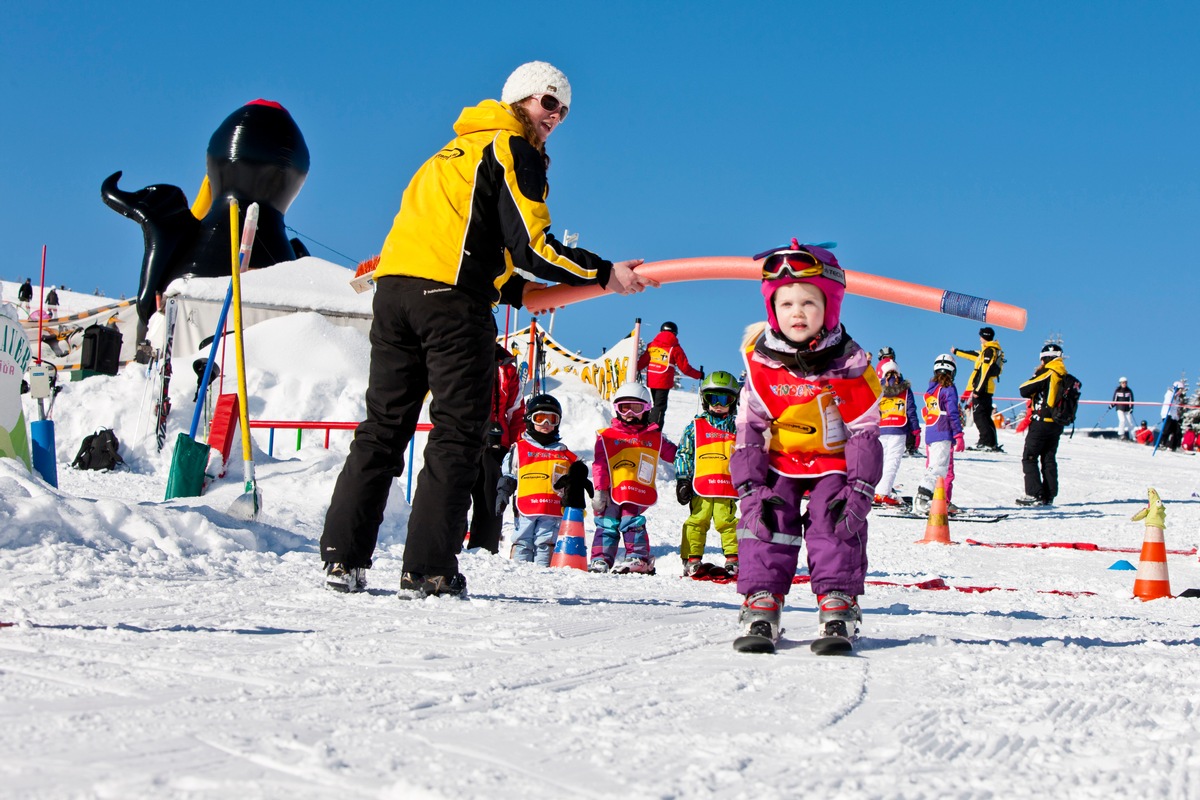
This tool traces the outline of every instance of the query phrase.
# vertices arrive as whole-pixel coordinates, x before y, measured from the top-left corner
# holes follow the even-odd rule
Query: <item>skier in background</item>
[[[1058,403],[1063,391],[1063,379],[1067,375],[1061,346],[1055,343],[1047,343],[1040,352],[1041,363],[1032,377],[1019,387],[1021,396],[1032,400],[1031,421],[1026,435],[1022,459],[1025,494],[1016,499],[1017,504],[1031,506],[1047,506],[1053,503],[1059,489],[1056,454],[1063,428],[1052,416],[1052,411]]]
[[[690,366],[686,355],[678,340],[678,328],[674,322],[667,321],[662,324],[659,332],[639,357],[636,372],[646,371],[646,385],[649,389],[653,400],[653,405],[649,421],[662,427],[669,400],[669,391],[675,386],[675,373],[677,369],[685,375],[695,379],[703,379],[703,369],[697,370]]]
[[[27,278],[24,283],[19,286],[17,296],[18,302],[28,314],[31,310],[32,290],[31,279]]]
[[[1134,441],[1134,426],[1132,414],[1134,399],[1134,393],[1128,385],[1127,378],[1122,375],[1115,390],[1109,408],[1116,408],[1118,420],[1118,438]]]
[[[874,494],[874,505],[900,506],[902,501],[892,493],[896,477],[907,447],[909,437],[913,438],[916,447],[920,445],[921,432],[916,403],[909,381],[905,380],[894,359],[889,359],[881,365],[880,373],[882,393],[879,400],[880,414],[880,440],[883,456],[882,474]]]
[[[1181,422],[1185,400],[1185,387],[1181,381],[1175,381],[1165,393],[1161,412],[1162,420],[1162,431],[1159,442],[1161,446],[1165,447],[1174,452],[1180,447],[1182,433]]]
[[[1146,445],[1150,445],[1154,442],[1155,432],[1148,428],[1148,421],[1142,420],[1139,427],[1134,431],[1134,439],[1139,444]]]
[[[925,440],[927,456],[926,470],[913,500],[912,511],[923,515],[929,512],[938,476],[943,478],[948,510],[954,514],[958,508],[951,502],[954,480],[954,453],[965,450],[957,388],[954,383],[956,364],[951,354],[940,354],[934,362],[934,371],[924,396],[924,405],[921,412],[925,425]]]
[[[59,299],[56,288],[52,286],[45,297],[45,303],[49,316],[52,318],[56,317],[58,313]]]
[[[978,351],[954,348],[953,352],[956,357],[973,359],[974,365],[966,384],[966,392],[970,395],[969,404],[973,411],[972,416],[978,435],[978,441],[972,449],[982,451],[995,452],[1003,450],[997,441],[992,399],[1005,359],[999,344],[995,340],[995,330],[989,326],[979,329],[980,347]]]

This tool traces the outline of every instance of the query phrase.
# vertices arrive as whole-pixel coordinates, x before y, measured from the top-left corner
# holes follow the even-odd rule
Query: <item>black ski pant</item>
[[[664,419],[669,400],[669,389],[659,389],[651,388],[650,391],[653,403],[649,418],[649,423],[658,424],[661,429],[663,419]]]
[[[1177,451],[1181,444],[1182,436],[1182,430],[1179,421],[1172,416],[1168,416],[1163,420],[1163,424],[1162,432],[1159,443],[1161,447],[1164,447],[1172,451]]]
[[[1026,495],[1040,499],[1048,503],[1052,502],[1058,494],[1058,478],[1056,454],[1063,429],[1061,425],[1035,418],[1027,429],[1022,458],[1022,464]]]
[[[480,467],[476,481],[471,493],[472,506],[470,518],[468,548],[485,548],[494,554],[498,552],[503,519],[503,515],[495,513],[502,462],[507,451],[503,448],[486,447],[480,461]]]
[[[357,427],[347,460],[334,488],[320,543],[322,560],[352,567],[370,567],[391,486],[403,470],[405,450],[412,439],[426,394],[431,393],[430,419],[432,424],[409,516],[402,570],[427,575],[454,576],[466,526],[467,510],[481,459],[495,373],[495,325],[488,302],[444,284],[419,278],[386,275],[377,281],[371,332],[371,359],[366,400],[367,419]]]
[[[978,435],[977,446],[995,448],[997,444],[997,439],[995,423],[992,418],[994,406],[991,394],[985,393],[972,393],[973,419]]]

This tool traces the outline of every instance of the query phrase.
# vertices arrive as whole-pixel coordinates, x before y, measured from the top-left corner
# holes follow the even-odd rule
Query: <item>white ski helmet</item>
[[[943,353],[937,356],[934,363],[933,368],[935,374],[939,372],[947,372],[953,377],[956,373],[957,367],[954,357],[950,354]]]
[[[624,400],[639,400],[647,406],[652,406],[652,400],[650,392],[644,385],[634,382],[630,382],[620,386],[614,394],[611,399],[614,409],[617,403]]]

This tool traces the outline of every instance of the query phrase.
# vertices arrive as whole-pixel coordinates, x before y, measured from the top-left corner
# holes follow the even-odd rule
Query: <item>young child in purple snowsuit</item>
[[[925,438],[927,453],[926,470],[913,501],[913,512],[921,514],[928,513],[938,476],[944,479],[946,497],[948,504],[952,494],[954,476],[953,453],[965,451],[965,445],[959,401],[959,394],[954,382],[956,363],[951,354],[940,354],[935,361],[933,374],[923,400],[922,415],[925,426]],[[958,510],[952,507],[951,512]]]
[[[637,383],[627,383],[616,391],[612,399],[614,417],[609,427],[598,432],[594,451],[593,480],[595,491],[591,502],[596,524],[589,567],[591,572],[617,572],[654,573],[654,561],[651,555],[644,512],[657,501],[656,478],[659,459],[673,462],[677,453],[677,446],[665,438],[658,425],[649,421],[653,401],[647,388]],[[626,561],[613,569],[617,552],[622,537],[626,548]]]
[[[793,238],[791,247],[764,252],[762,291],[769,322],[750,326],[742,348],[748,372],[739,403],[736,444],[729,468],[740,499],[738,592],[746,596],[739,617],[740,631],[778,638],[783,599],[790,591],[802,544],[806,545],[812,590],[819,600],[819,636],[855,637],[861,617],[857,597],[863,592],[867,563],[867,519],[883,463],[879,435],[879,381],[869,362],[869,355],[852,340],[839,320],[846,279],[834,255],[822,246],[800,244]]]

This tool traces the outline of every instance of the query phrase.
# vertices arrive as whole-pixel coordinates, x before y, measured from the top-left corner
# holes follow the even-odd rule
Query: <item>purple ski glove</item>
[[[744,484],[739,490],[740,519],[739,527],[749,531],[758,539],[769,542],[776,531],[773,506],[781,505],[783,501],[774,495],[772,490],[764,485],[748,487]]]
[[[858,537],[866,527],[868,515],[872,507],[874,495],[874,486],[863,481],[853,481],[837,494],[830,504],[831,515],[835,518],[834,530],[843,540]]]

